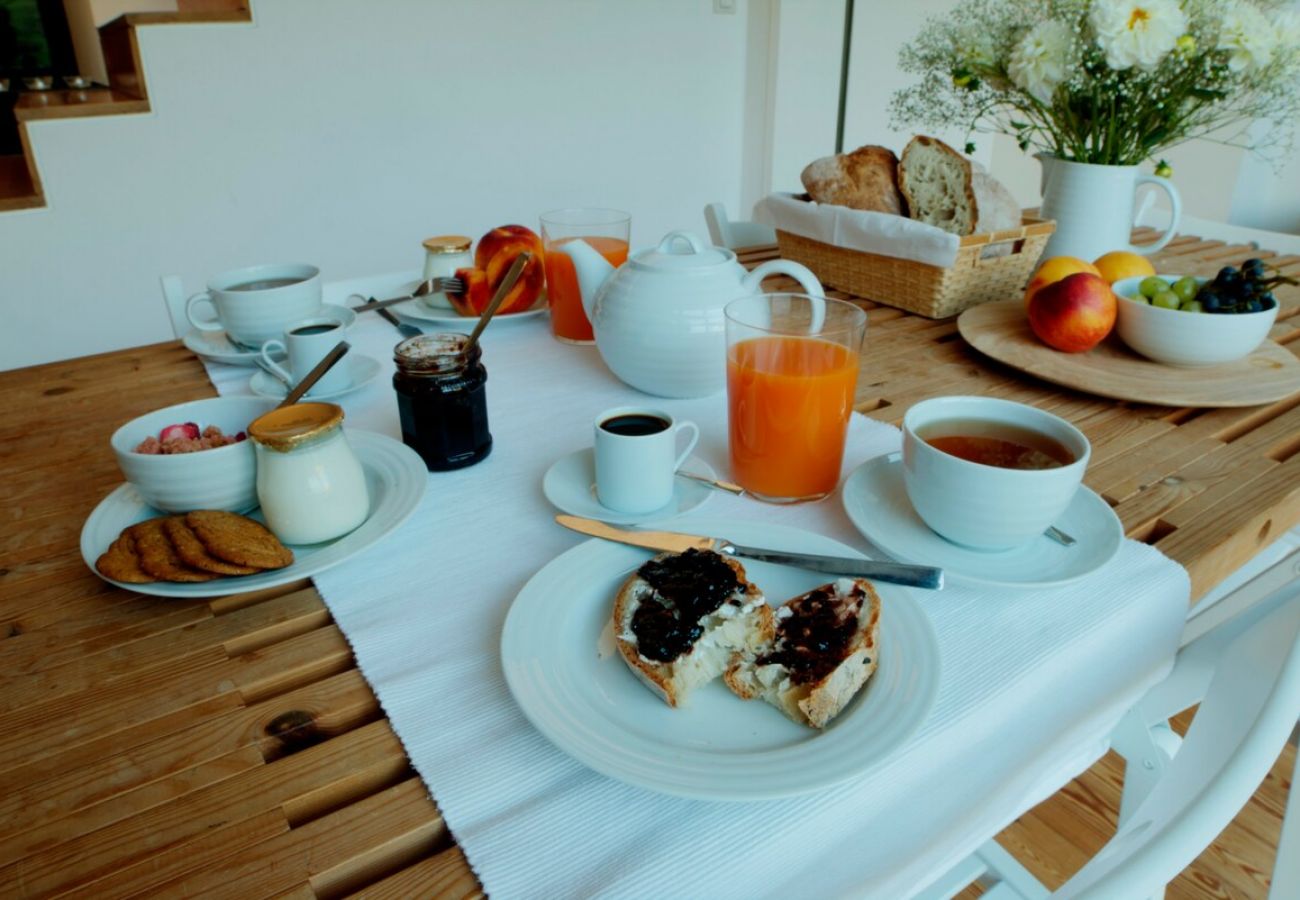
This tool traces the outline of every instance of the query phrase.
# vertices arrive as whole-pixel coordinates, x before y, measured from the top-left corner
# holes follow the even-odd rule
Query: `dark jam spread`
[[[488,376],[481,360],[481,347],[476,345],[464,354],[467,336],[459,334],[426,334],[399,343],[394,352],[397,369],[393,379],[403,440],[421,456],[429,470],[438,471],[456,469],[477,463],[489,455],[493,443],[488,426],[485,385]]]
[[[632,619],[631,628],[637,639],[638,651],[645,658],[660,662],[669,662],[690,650],[703,631],[700,620],[718,609],[728,598],[741,589],[741,583],[732,567],[716,552],[691,549],[682,553],[647,562],[636,573],[653,589],[653,593],[644,596]]]
[[[759,665],[780,664],[788,668],[792,683],[802,684],[815,682],[830,674],[844,658],[858,626],[858,618],[862,601],[862,594],[855,589],[851,600],[839,600],[833,587],[827,586],[812,591],[787,605],[791,615],[778,618],[777,638],[774,650],[757,660]]]

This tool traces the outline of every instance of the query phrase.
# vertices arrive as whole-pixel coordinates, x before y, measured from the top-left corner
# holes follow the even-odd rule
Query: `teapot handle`
[[[691,248],[690,253],[697,254],[705,251],[708,247],[696,234],[687,231],[678,230],[667,233],[657,246],[656,250],[661,253],[673,253],[672,246],[674,241],[683,240],[687,242]]]
[[[823,328],[825,316],[824,289],[815,274],[803,265],[789,260],[779,259],[761,264],[747,274],[740,285],[746,294],[757,294],[761,292],[761,282],[771,274],[783,274],[794,278],[811,299],[812,318],[809,330],[815,333]]]

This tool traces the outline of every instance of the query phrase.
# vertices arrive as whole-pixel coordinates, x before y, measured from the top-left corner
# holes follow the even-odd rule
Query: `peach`
[[[1085,352],[1098,344],[1112,330],[1118,311],[1116,296],[1104,279],[1091,273],[1080,272],[1043,286],[1030,297],[1028,309],[1029,324],[1036,336],[1050,347],[1066,352]]]
[[[1024,296],[1025,305],[1027,309],[1031,299],[1037,291],[1048,284],[1061,280],[1069,275],[1084,272],[1096,275],[1102,275],[1095,265],[1079,258],[1067,256],[1059,256],[1047,259],[1040,264],[1027,286]]]
[[[478,316],[485,310],[497,288],[516,258],[524,251],[532,252],[532,258],[525,267],[514,287],[502,302],[497,314],[521,312],[533,306],[544,288],[543,246],[540,237],[525,226],[517,225],[506,225],[493,229],[481,238],[475,252],[475,268],[458,270],[456,276],[465,282],[467,288],[460,294],[447,294],[455,309],[463,315]]]

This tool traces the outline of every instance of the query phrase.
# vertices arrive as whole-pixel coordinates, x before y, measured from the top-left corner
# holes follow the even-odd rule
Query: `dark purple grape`
[[[1270,290],[1258,296],[1263,310],[1272,309],[1277,303],[1276,299]]]
[[[1255,258],[1251,258],[1242,263],[1241,270],[1244,276],[1253,280],[1258,280],[1264,276],[1266,269],[1265,263],[1261,259]]]
[[[1203,311],[1211,313],[1218,312],[1223,304],[1223,300],[1220,294],[1207,286],[1202,288],[1201,292],[1197,295],[1202,305]]]
[[[1263,306],[1261,302],[1258,298],[1253,298],[1247,302],[1245,311],[1250,312],[1259,312],[1263,310]]]

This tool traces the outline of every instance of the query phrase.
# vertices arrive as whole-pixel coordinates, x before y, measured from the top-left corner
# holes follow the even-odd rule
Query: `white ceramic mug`
[[[652,512],[669,504],[673,497],[675,473],[693,450],[699,438],[699,430],[695,423],[688,421],[676,422],[667,412],[639,407],[619,407],[602,412],[594,422],[594,448],[597,496],[600,503],[612,510],[634,514]],[[679,452],[676,448],[678,433],[688,431],[690,436],[685,448]]]
[[[1090,457],[1090,445],[1083,433],[1062,418],[1024,404],[995,398],[957,396],[933,398],[910,407],[903,420],[903,475],[906,492],[916,512],[930,528],[949,541],[978,550],[1006,550],[1022,545],[1038,536],[1064,512],[1078,490]],[[1003,425],[1038,433],[1064,448],[1074,461],[1051,469],[1011,469],[971,462],[938,449],[925,441],[926,432],[945,423],[952,423],[951,433],[961,433],[956,424],[973,422],[983,426]]]
[[[325,315],[303,319],[288,326],[282,338],[274,338],[263,343],[261,347],[262,359],[270,369],[294,386],[301,381],[338,342],[343,340],[348,325],[335,316]],[[307,397],[328,395],[347,388],[351,382],[346,357],[333,366],[307,393]],[[271,356],[280,353],[287,354],[289,366],[287,370]]]
[[[279,335],[289,325],[319,312],[323,306],[319,268],[304,264],[268,264],[223,272],[209,280],[208,290],[191,296],[186,303],[185,314],[191,325],[202,331],[225,331],[233,341],[254,348]],[[196,307],[206,303],[213,308],[214,318],[202,318],[196,315]]]

